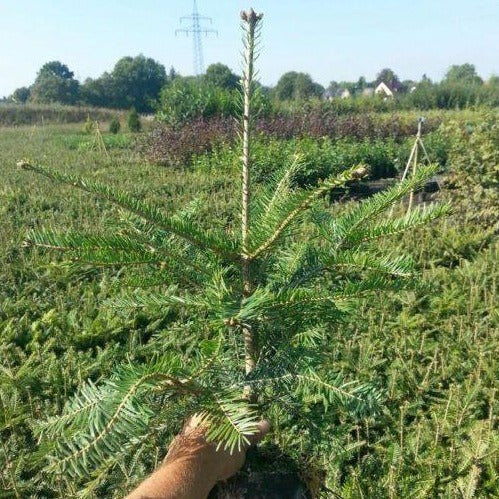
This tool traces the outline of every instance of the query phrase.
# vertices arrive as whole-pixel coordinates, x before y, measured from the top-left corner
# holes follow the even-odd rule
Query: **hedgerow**
[[[102,108],[67,106],[55,104],[45,105],[0,103],[0,126],[32,125],[36,124],[40,125],[50,123],[82,123],[89,115],[92,121],[111,121],[116,115],[116,111],[108,109]]]

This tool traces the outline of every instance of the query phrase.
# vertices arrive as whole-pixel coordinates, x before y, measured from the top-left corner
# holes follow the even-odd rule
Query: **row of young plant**
[[[299,106],[290,106],[279,112],[265,113],[260,109],[255,114],[254,120],[256,133],[260,133],[279,138],[293,138],[305,136],[318,137],[338,137],[347,136],[359,138],[370,137],[400,137],[413,133],[415,120],[421,115],[416,111],[404,111],[388,110],[388,112],[378,112],[374,110],[360,114],[354,113],[338,113],[331,104],[318,102],[318,103],[304,103]],[[212,113],[206,114],[201,111],[193,111],[184,116],[168,120],[161,112],[157,114],[157,120],[166,129],[180,131],[184,128],[195,128],[203,127],[212,128],[210,135],[219,134],[223,128],[226,138],[233,138],[236,130],[236,125],[230,113]],[[426,130],[433,130],[441,123],[442,117],[448,113],[443,111],[429,111],[427,115]]]
[[[261,139],[254,141],[254,151],[253,174],[256,182],[265,183],[284,162],[298,161],[301,167],[294,179],[294,184],[301,187],[317,185],[329,176],[340,172],[344,169],[359,164],[369,164],[369,173],[366,179],[373,180],[396,177],[403,171],[415,139],[409,138],[400,142],[390,139],[366,139],[362,140],[340,139],[335,141],[328,138],[316,139],[307,138],[287,140],[269,139]],[[235,146],[219,146],[207,153],[193,156],[184,160],[183,164],[190,164],[195,168],[208,172],[220,169],[236,171],[240,154]],[[446,137],[437,131],[424,138],[431,161],[440,163],[443,172],[447,159],[447,150]]]
[[[320,180],[345,168],[359,163],[370,164],[369,179],[375,179],[395,177],[402,171],[408,158],[414,141],[413,137],[384,138],[371,138],[367,137],[358,139],[347,136],[334,139],[327,137],[305,137],[288,139],[274,138],[261,133],[254,141],[254,178],[259,182],[263,182],[284,163],[292,161],[298,156],[301,167],[294,180],[296,185],[305,186],[316,185]],[[217,128],[205,127],[198,122],[179,131],[156,128],[147,136],[141,150],[151,162],[159,165],[179,167],[194,167],[203,171],[224,170],[236,171],[239,163],[240,153],[232,138],[223,140],[228,130],[218,120]],[[425,136],[424,140],[431,160],[445,167],[448,147],[446,136],[437,130]]]
[[[377,139],[388,139],[402,144],[407,137],[412,137],[416,134],[419,115],[415,112],[353,114],[340,116],[321,107],[310,107],[288,114],[255,118],[255,137],[265,143],[272,139],[284,141],[294,141],[304,139],[317,139],[319,142],[329,138],[331,143],[342,139],[363,141],[368,140],[381,142]],[[157,122],[143,144],[143,152],[150,161],[161,165],[186,166],[190,164],[192,157],[228,146],[231,147],[237,143],[237,132],[234,120],[230,118],[214,117],[209,119],[199,118],[175,125],[167,125]],[[433,134],[444,120],[452,119],[458,113],[448,112],[431,112],[426,115],[423,130],[424,135]],[[459,112],[459,120],[473,122],[473,112]],[[438,150],[437,159],[441,160],[442,148],[437,139],[432,137],[427,139],[436,141],[435,146]]]
[[[330,492],[346,498],[369,497],[493,497],[498,491],[498,466],[496,422],[497,407],[495,353],[497,349],[497,257],[497,174],[499,137],[498,116],[477,115],[474,127],[462,122],[445,123],[449,172],[454,177],[455,189],[444,194],[453,200],[454,217],[402,237],[387,240],[380,249],[412,256],[418,267],[425,268],[425,286],[356,303],[349,321],[335,329],[334,341],[323,349],[332,370],[340,369],[344,375],[376,386],[385,396],[381,415],[360,418],[342,410],[325,415],[319,405],[310,400],[303,406],[289,399],[273,417],[280,422],[274,429],[272,440],[299,461],[313,483],[326,484]],[[89,496],[120,497],[159,462],[175,427],[158,426],[149,439],[132,441],[132,448],[118,454],[80,481],[53,476],[39,452],[50,455],[51,449],[38,447],[35,431],[45,432],[42,422],[49,415],[58,415],[68,398],[88,379],[95,383],[110,376],[120,362],[138,366],[154,361],[159,350],[176,347],[188,357],[194,355],[188,346],[190,338],[178,334],[187,317],[168,306],[159,311],[153,306],[131,314],[116,312],[103,304],[121,288],[135,285],[126,268],[118,272],[106,266],[75,275],[75,261],[67,260],[65,265],[42,265],[39,250],[21,248],[25,227],[50,224],[93,231],[96,219],[114,228],[109,220],[119,215],[125,228],[134,221],[100,201],[89,203],[87,197],[29,176],[12,168],[15,160],[22,152],[58,159],[59,164],[135,192],[138,198],[151,199],[168,212],[197,194],[202,197],[178,214],[186,220],[196,218],[203,227],[219,226],[230,233],[234,220],[236,178],[228,172],[166,169],[127,161],[106,169],[96,151],[75,151],[61,146],[60,130],[38,129],[15,138],[13,132],[3,131],[0,155],[6,182],[0,193],[1,244],[0,377],[0,488],[8,496],[27,497],[31,495],[69,497],[86,492]],[[177,422],[194,407],[177,402],[168,414]],[[321,330],[306,340],[320,342]],[[337,205],[334,216],[341,216],[344,208]],[[303,409],[309,412],[305,419],[296,416]],[[159,266],[166,276],[174,270]]]
[[[69,123],[83,123],[89,115],[93,121],[107,122],[111,120],[117,115],[117,111],[104,108],[89,107],[81,106],[67,106],[59,104],[38,104],[22,105],[11,103],[0,103],[0,126],[42,125],[48,123],[56,123],[60,124]]]

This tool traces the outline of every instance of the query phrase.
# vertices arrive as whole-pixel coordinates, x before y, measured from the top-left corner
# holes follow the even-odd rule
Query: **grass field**
[[[423,277],[421,285],[411,291],[359,301],[355,317],[338,329],[329,353],[332,368],[377,385],[384,395],[383,412],[375,418],[359,419],[342,414],[324,415],[319,429],[296,425],[291,416],[275,426],[266,445],[276,444],[298,462],[307,480],[326,485],[325,497],[359,498],[492,497],[499,495],[497,413],[497,358],[499,353],[497,291],[499,249],[491,222],[478,223],[466,215],[476,209],[450,191],[439,194],[454,199],[457,215],[383,244],[389,249],[413,256],[419,263]],[[192,168],[168,168],[147,164],[135,148],[135,135],[104,136],[108,155],[93,146],[93,137],[82,133],[82,124],[0,128],[0,407],[0,497],[76,497],[81,484],[53,486],[36,456],[37,442],[32,428],[40,421],[60,412],[68,397],[88,378],[96,382],[108,376],[119,361],[146,362],[174,325],[169,314],[119,314],[103,305],[119,279],[120,269],[103,269],[75,275],[70,265],[57,265],[63,257],[42,255],[40,250],[22,247],[28,229],[45,226],[93,232],[113,227],[113,220],[126,218],[121,211],[76,190],[55,184],[16,168],[16,161],[25,158],[106,182],[153,201],[165,211],[194,207],[201,224],[225,227],[239,223],[232,218],[237,203],[238,176],[228,168],[196,167],[213,161],[197,161]],[[104,481],[94,475],[96,497],[119,497],[158,463],[176,426],[165,428],[130,461],[118,464]],[[447,171],[452,174],[452,150]],[[484,152],[477,148],[470,156]]]

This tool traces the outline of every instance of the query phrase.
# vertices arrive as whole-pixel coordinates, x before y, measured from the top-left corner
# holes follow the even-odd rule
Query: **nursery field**
[[[440,164],[441,191],[431,196],[433,201],[450,202],[454,214],[377,242],[379,251],[414,258],[420,279],[412,288],[358,298],[346,321],[331,323],[325,355],[332,372],[375,388],[380,408],[371,414],[351,412],[344,408],[330,412],[317,409],[312,396],[299,408],[294,401],[283,414],[268,414],[274,427],[259,451],[276,459],[286,454],[317,497],[366,498],[486,498],[499,496],[498,374],[499,338],[497,217],[499,161],[499,114],[495,111],[440,112],[429,117],[424,139],[431,161]],[[54,476],[42,423],[57,414],[88,379],[97,384],[111,376],[119,364],[145,365],[170,349],[182,351],[186,361],[193,354],[178,325],[191,319],[170,308],[144,307],[132,312],[110,306],[108,301],[129,283],[126,265],[78,266],[63,253],[25,243],[31,230],[45,228],[70,233],[120,234],[118,227],[132,226],[128,214],[120,207],[15,166],[22,159],[114,186],[169,213],[195,220],[200,228],[218,228],[228,233],[239,230],[239,153],[235,139],[214,141],[203,136],[207,147],[193,147],[198,132],[108,133],[83,132],[84,123],[0,127],[0,497],[121,497],[161,461],[171,438],[179,430],[191,407],[179,403],[145,440],[129,441],[128,452],[78,478],[71,474]],[[303,164],[296,178],[296,188],[307,188],[358,163],[371,165],[371,180],[401,175],[417,130],[416,116],[406,111],[394,117],[381,115],[368,126],[345,120],[344,133],[334,124],[334,133],[321,128],[316,136],[270,133],[257,137],[254,146],[254,179],[261,190],[273,171],[299,154]],[[358,203],[345,189],[320,199],[334,214],[341,214]],[[393,208],[402,215],[408,207],[406,202]],[[294,416],[300,411],[311,415],[308,420]],[[308,234],[292,234],[298,240]]]

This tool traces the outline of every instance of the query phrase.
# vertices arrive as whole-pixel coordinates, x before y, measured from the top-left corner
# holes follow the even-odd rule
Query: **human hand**
[[[217,450],[216,444],[207,441],[205,437],[205,429],[202,425],[202,418],[196,415],[190,418],[179,435],[171,443],[166,457],[162,466],[143,482],[129,495],[126,499],[199,499],[206,498],[210,491],[218,481],[225,480],[235,474],[242,466],[246,458],[246,452],[250,445],[256,444],[266,435],[270,428],[268,421],[261,421],[258,426],[258,432],[248,438],[250,444],[243,445],[241,449],[235,449],[232,454],[228,451],[221,448]]]
[[[172,441],[165,459],[164,464],[180,460],[192,459],[198,462],[203,468],[203,475],[212,479],[213,485],[220,480],[225,480],[229,478],[239,471],[245,462],[247,449],[252,445],[259,443],[268,432],[270,428],[269,422],[264,420],[259,423],[257,433],[248,437],[249,444],[245,444],[239,449],[236,448],[231,454],[228,450],[221,448],[217,450],[216,445],[212,442],[207,442],[205,436],[205,429],[202,425],[202,420],[200,416],[196,415],[188,420],[181,433]]]

